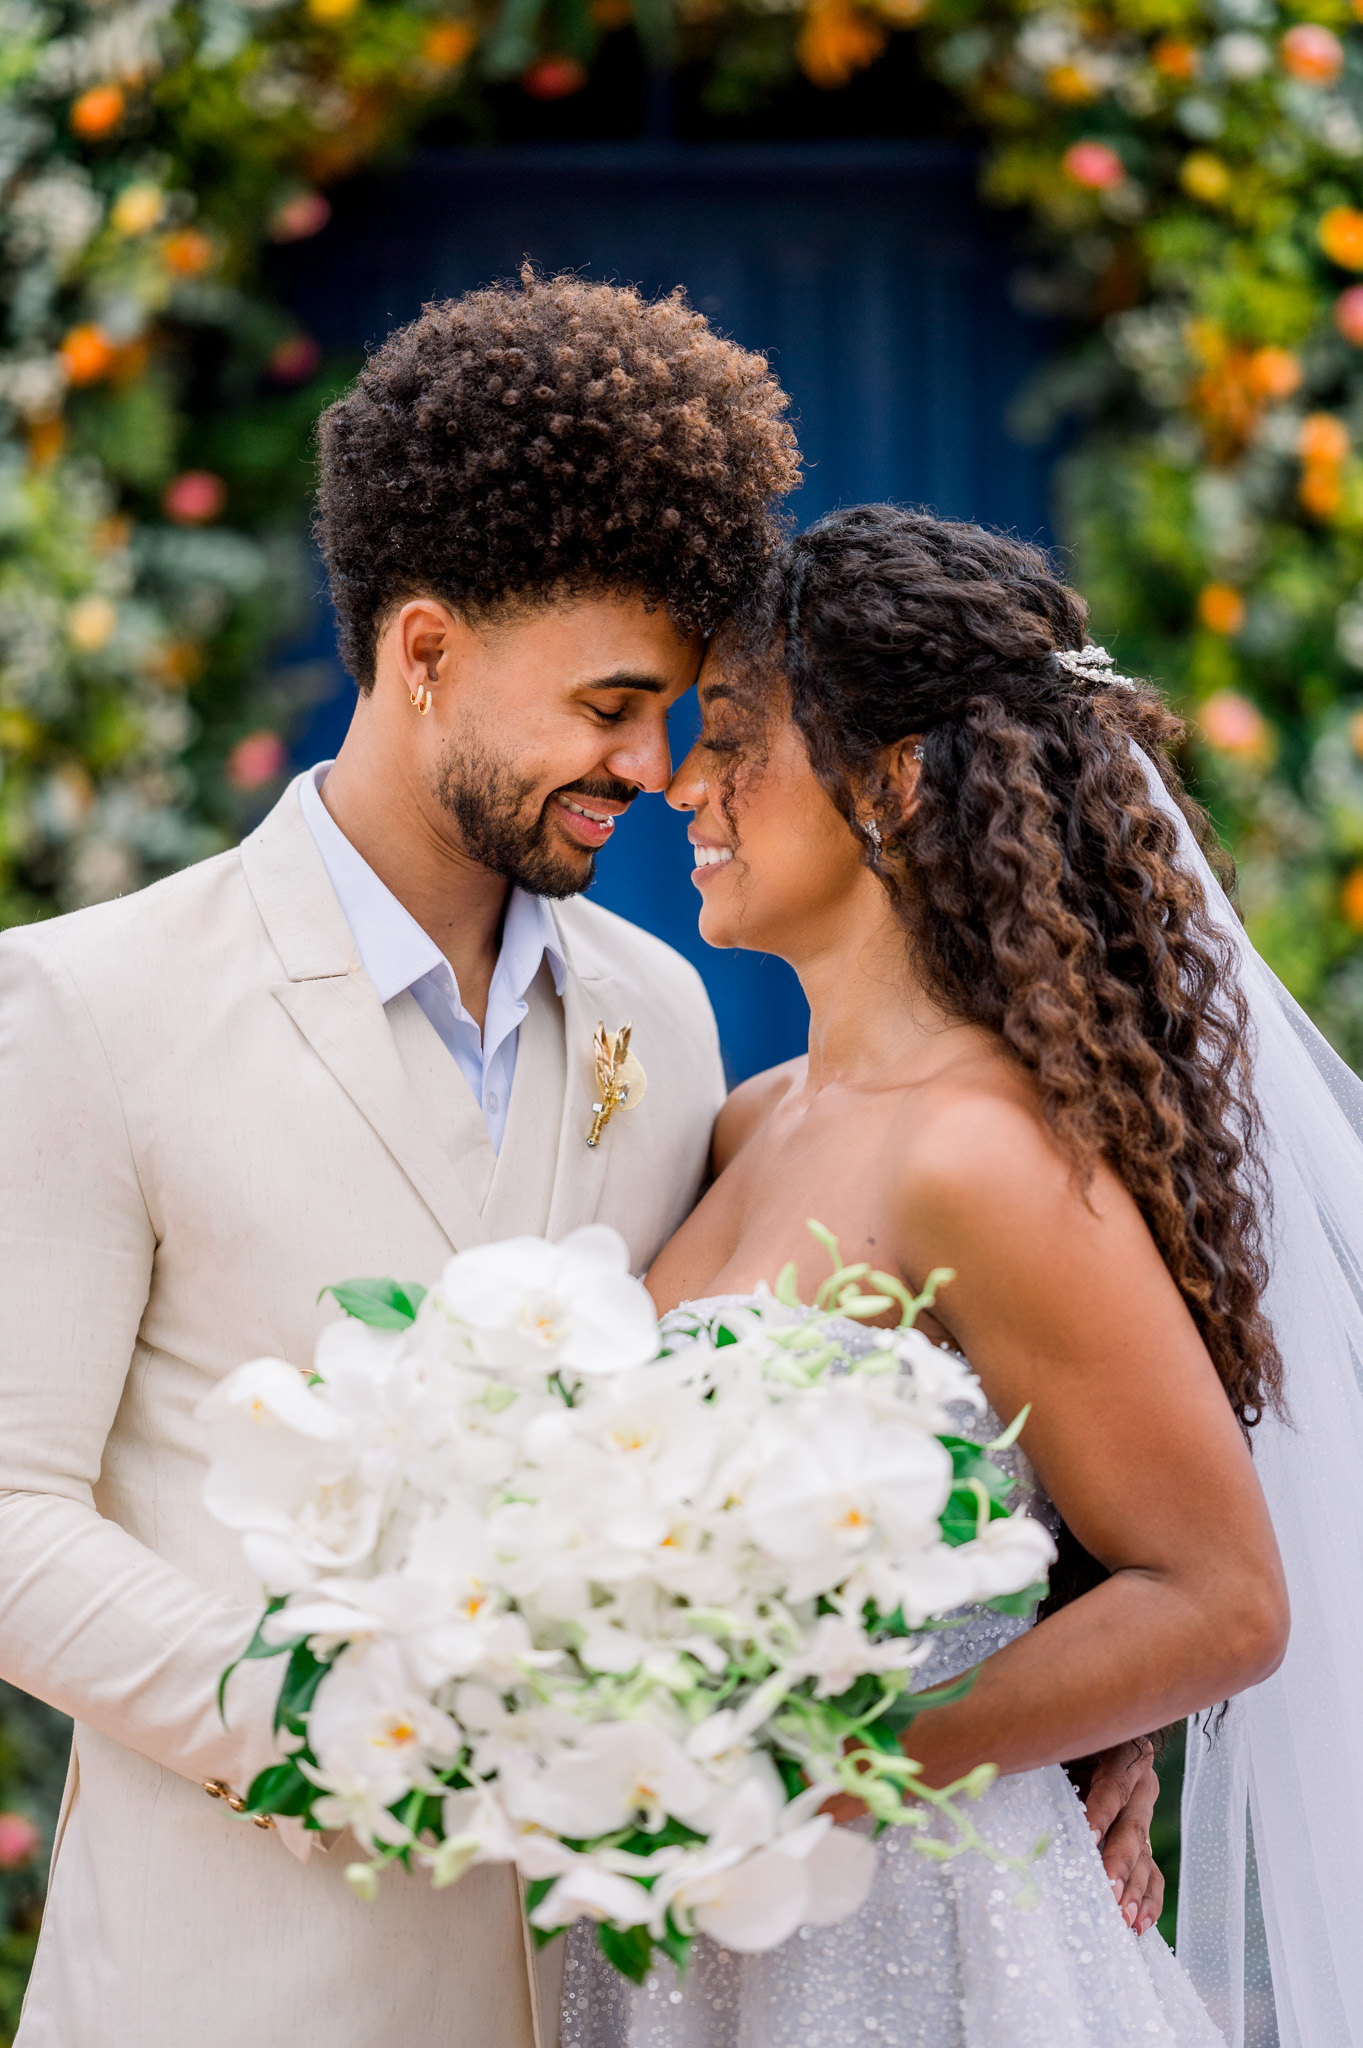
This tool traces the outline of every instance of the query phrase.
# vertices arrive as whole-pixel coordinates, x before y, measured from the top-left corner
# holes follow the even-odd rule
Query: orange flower
[[[1200,66],[1200,54],[1196,46],[1178,39],[1165,37],[1156,43],[1151,53],[1152,63],[1162,75],[1174,81],[1187,82],[1196,76]]]
[[[1327,88],[1336,81],[1344,67],[1345,53],[1339,38],[1329,29],[1316,23],[1302,22],[1289,29],[1281,40],[1280,53],[1284,69],[1299,81]]]
[[[1099,89],[1091,77],[1074,64],[1063,64],[1053,67],[1046,75],[1046,87],[1051,97],[1063,104],[1079,104],[1091,101],[1098,97]]]
[[[806,12],[797,43],[797,58],[808,79],[821,89],[830,90],[844,86],[859,71],[868,67],[881,55],[887,40],[885,27],[848,0],[812,0]]]
[[[1314,464],[1304,468],[1298,487],[1299,502],[1310,515],[1323,521],[1332,518],[1340,509],[1343,499],[1343,482],[1340,469],[1332,464]]]
[[[1350,873],[1342,886],[1340,898],[1340,910],[1345,921],[1354,930],[1363,932],[1363,866],[1358,866]]]
[[[1328,210],[1319,223],[1317,233],[1320,245],[1331,261],[1346,269],[1363,270],[1363,210],[1338,205]]]
[[[65,422],[58,417],[33,422],[28,431],[28,445],[30,461],[35,469],[44,469],[50,467],[60,454],[65,444],[66,436]]]
[[[114,344],[101,327],[93,322],[72,327],[61,344],[60,354],[69,382],[77,386],[93,384],[108,374],[116,361],[118,352]]]
[[[1197,614],[1200,621],[1208,630],[1226,637],[1235,635],[1244,623],[1246,608],[1242,594],[1230,585],[1213,582],[1204,586],[1197,599]]]
[[[477,43],[477,29],[472,20],[439,22],[429,29],[422,44],[422,54],[430,62],[443,68],[452,68],[464,62]],[[626,19],[628,19],[628,0],[626,0]]]
[[[201,651],[195,643],[187,640],[173,640],[162,644],[149,655],[146,666],[153,678],[168,688],[184,688],[202,672],[204,661]]]
[[[193,277],[201,274],[211,266],[217,253],[213,239],[205,231],[187,226],[167,235],[161,243],[161,256],[164,267],[176,276]]]
[[[1348,456],[1350,443],[1348,431],[1342,420],[1328,412],[1311,413],[1302,423],[1297,437],[1297,451],[1303,463],[1309,466],[1336,466],[1343,463]]]
[[[1122,159],[1106,144],[1096,140],[1083,140],[1072,145],[1061,158],[1061,170],[1072,182],[1087,189],[1098,191],[1114,189],[1125,181],[1126,173]]]
[[[1277,346],[1264,346],[1250,356],[1247,368],[1247,380],[1252,390],[1267,400],[1279,401],[1290,397],[1301,385],[1303,372],[1299,359],[1292,351]]]
[[[69,121],[73,133],[83,140],[97,140],[107,135],[120,124],[126,109],[125,93],[118,85],[108,84],[90,88],[78,97],[71,107]]]

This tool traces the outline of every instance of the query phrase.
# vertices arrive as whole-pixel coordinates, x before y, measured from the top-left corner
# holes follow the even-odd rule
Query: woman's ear
[[[887,795],[892,805],[897,806],[901,822],[907,821],[916,810],[922,766],[921,736],[910,735],[881,751],[881,770]]]

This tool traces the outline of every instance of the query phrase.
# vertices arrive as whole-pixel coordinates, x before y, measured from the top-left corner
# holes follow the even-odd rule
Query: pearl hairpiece
[[[1142,686],[1137,680],[1116,671],[1113,656],[1103,647],[1095,643],[1090,643],[1078,650],[1054,650],[1052,657],[1057,664],[1079,680],[1102,686],[1117,686],[1134,689]]]

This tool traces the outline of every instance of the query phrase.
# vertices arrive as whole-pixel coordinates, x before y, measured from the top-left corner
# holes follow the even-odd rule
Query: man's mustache
[[[588,800],[595,799],[627,805],[631,804],[640,793],[638,786],[611,778],[585,778],[575,783],[564,786],[554,792],[554,796],[565,796]]]

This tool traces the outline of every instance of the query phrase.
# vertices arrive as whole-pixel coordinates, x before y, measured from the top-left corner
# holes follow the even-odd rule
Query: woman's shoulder
[[[720,1111],[715,1128],[712,1146],[712,1170],[717,1175],[730,1163],[803,1076],[807,1063],[805,1056],[798,1056],[748,1078],[731,1091]]]
[[[900,1110],[887,1137],[895,1202],[902,1224],[918,1219],[988,1237],[1006,1222],[1015,1233],[1026,1216],[1039,1231],[1083,1217],[1090,1225],[1132,1206],[1112,1168],[1100,1158],[1080,1167],[1048,1126],[1032,1079],[1005,1058],[986,1056],[960,1062],[922,1085]]]

